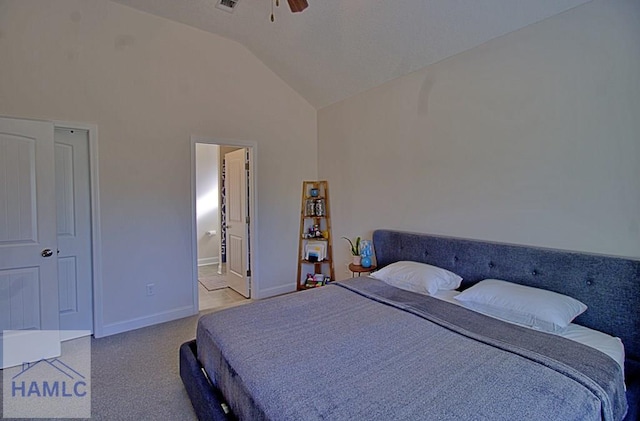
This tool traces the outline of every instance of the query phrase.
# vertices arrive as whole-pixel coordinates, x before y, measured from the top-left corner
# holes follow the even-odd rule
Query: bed
[[[376,230],[372,236],[379,273],[403,261],[426,263],[461,276],[460,295],[433,296],[400,289],[374,277],[359,277],[318,288],[263,300],[200,317],[195,339],[180,346],[180,373],[199,420],[248,419],[381,419],[572,419],[639,420],[640,374],[640,261],[597,255],[388,230]],[[623,344],[623,355],[596,349],[554,333],[524,327],[473,311],[456,301],[487,279],[505,280],[519,286],[541,288],[572,297],[588,308],[567,325],[600,333]]]

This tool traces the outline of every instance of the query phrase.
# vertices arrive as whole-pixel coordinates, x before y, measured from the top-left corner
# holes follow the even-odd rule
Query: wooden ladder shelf
[[[323,285],[330,280],[335,280],[332,243],[329,190],[327,181],[303,181],[301,201],[298,259],[297,289],[300,290]],[[309,274],[313,275],[314,280],[308,283]]]

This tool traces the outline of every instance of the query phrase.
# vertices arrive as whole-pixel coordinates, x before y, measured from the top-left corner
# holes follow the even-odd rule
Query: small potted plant
[[[360,265],[361,261],[360,248],[360,243],[361,239],[360,237],[356,237],[356,239],[352,242],[349,238],[345,237],[341,237],[344,239],[348,241],[350,245],[350,250],[352,257],[353,261],[351,262],[355,265]]]

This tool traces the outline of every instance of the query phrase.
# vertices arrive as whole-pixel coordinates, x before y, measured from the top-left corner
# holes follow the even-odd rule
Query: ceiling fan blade
[[[287,0],[290,8],[293,13],[301,12],[307,8],[308,4],[307,0]]]

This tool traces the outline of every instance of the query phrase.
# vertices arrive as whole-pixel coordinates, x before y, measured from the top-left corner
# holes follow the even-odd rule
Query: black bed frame
[[[542,248],[390,230],[376,230],[372,236],[378,268],[400,260],[419,261],[448,269],[463,277],[462,288],[466,288],[483,279],[494,278],[547,289],[574,297],[587,305],[589,309],[576,319],[577,323],[621,338],[625,347],[625,379],[629,408],[625,421],[640,420],[640,260],[636,260]],[[195,340],[183,344],[180,348],[180,374],[199,420],[226,420],[235,419],[234,415],[224,412],[224,397],[210,382],[197,359],[197,344]]]

